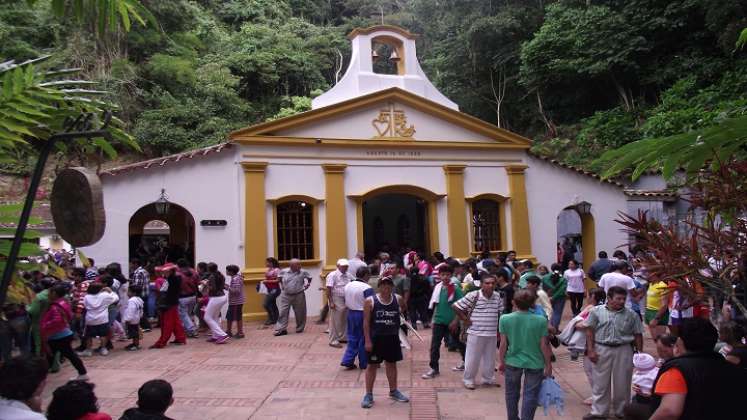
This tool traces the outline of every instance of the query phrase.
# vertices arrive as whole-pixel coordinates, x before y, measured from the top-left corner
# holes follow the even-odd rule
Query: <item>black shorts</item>
[[[372,337],[372,343],[373,347],[371,352],[367,352],[368,360],[368,364],[381,364],[383,361],[391,363],[397,362],[403,360],[403,358],[400,341],[398,335],[386,335],[384,336],[376,336]]]
[[[106,337],[109,335],[110,327],[108,323],[97,325],[86,325],[85,337],[89,338],[98,337]]]
[[[243,312],[243,304],[239,304],[237,305],[229,305],[226,316],[226,320],[229,321],[235,321],[242,320]]]
[[[139,337],[140,334],[139,329],[139,324],[133,324],[127,323],[126,328],[126,330],[127,338],[132,339],[140,338]]]

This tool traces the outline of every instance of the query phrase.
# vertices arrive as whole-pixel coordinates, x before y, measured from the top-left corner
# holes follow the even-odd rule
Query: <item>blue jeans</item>
[[[347,317],[347,330],[346,330],[348,341],[347,345],[341,364],[346,365],[352,365],[355,361],[356,355],[359,360],[359,365],[361,369],[365,369],[367,366],[367,357],[365,349],[365,340],[363,330],[363,311],[348,310]]]
[[[533,420],[538,404],[538,399],[542,381],[544,378],[543,369],[530,369],[518,368],[506,365],[505,370],[505,395],[508,420]],[[519,416],[518,404],[521,394],[521,380],[523,374],[524,376],[524,385],[521,412],[521,416]]]
[[[147,312],[147,318],[156,318],[157,314],[157,305],[156,301],[157,297],[157,293],[154,286],[149,286],[149,292],[147,298],[147,306],[146,304]]]
[[[185,331],[189,335],[195,333],[195,326],[192,317],[195,311],[196,301],[196,296],[189,296],[187,297],[180,297],[179,300],[178,311],[179,317],[181,321]]]
[[[561,319],[565,305],[566,297],[562,296],[563,297],[556,298],[551,300],[552,307],[553,313],[551,320],[549,324],[558,329],[561,321]]]

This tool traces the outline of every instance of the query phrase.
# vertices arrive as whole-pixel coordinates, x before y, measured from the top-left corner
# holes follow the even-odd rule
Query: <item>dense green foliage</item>
[[[701,128],[732,116],[744,115],[747,105],[746,52],[734,47],[747,23],[747,6],[740,0],[535,0],[141,0],[148,12],[145,25],[132,18],[130,32],[124,33],[121,24],[102,34],[96,21],[56,18],[49,1],[2,0],[0,10],[0,57],[21,60],[52,53],[58,66],[80,66],[85,76],[101,82],[101,89],[110,92],[108,99],[119,104],[121,118],[148,155],[159,155],[220,142],[233,129],[309,109],[310,98],[333,85],[340,70],[344,71],[350,53],[346,34],[355,27],[384,22],[402,26],[419,34],[419,58],[430,79],[465,112],[534,139],[536,151],[584,166],[606,151],[646,137],[665,137]]]

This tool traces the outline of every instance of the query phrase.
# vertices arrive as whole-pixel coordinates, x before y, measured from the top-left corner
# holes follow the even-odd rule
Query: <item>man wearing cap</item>
[[[348,273],[349,262],[345,259],[339,259],[336,264],[337,269],[326,276],[326,281],[327,295],[330,312],[329,333],[329,344],[331,347],[342,348],[341,341],[346,341],[346,324],[347,309],[345,303],[345,286],[355,279]]]
[[[306,318],[306,306],[305,291],[310,286],[312,278],[310,274],[306,271],[301,269],[301,260],[293,258],[290,262],[289,268],[281,272],[278,278],[281,289],[281,293],[278,300],[279,317],[276,326],[274,335],[277,336],[287,335],[287,328],[289,321],[289,314],[292,306],[296,321],[296,333],[302,333],[305,328]]]

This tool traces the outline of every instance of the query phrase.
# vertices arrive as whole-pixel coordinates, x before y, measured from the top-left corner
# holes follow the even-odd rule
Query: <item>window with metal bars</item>
[[[276,205],[276,211],[277,223],[276,227],[277,231],[277,238],[278,260],[289,260],[293,258],[304,260],[314,259],[314,232],[313,205],[302,201],[292,201]]]
[[[492,250],[501,250],[500,219],[500,204],[495,201],[487,199],[481,199],[472,203],[473,247],[474,251]]]

